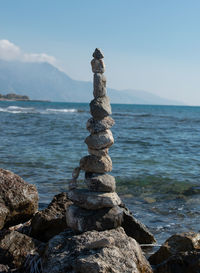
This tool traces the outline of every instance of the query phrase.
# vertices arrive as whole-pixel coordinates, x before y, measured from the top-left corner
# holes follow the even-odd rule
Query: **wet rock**
[[[182,195],[190,196],[191,195],[200,194],[200,186],[193,186],[191,187],[190,187],[182,193],[184,194]]]
[[[110,101],[108,97],[106,96],[102,96],[104,97],[100,97],[96,98],[90,102],[90,111],[93,118],[97,120],[101,120],[108,116],[112,114],[111,110]]]
[[[124,229],[127,235],[135,239],[138,243],[143,244],[152,244],[156,242],[156,240],[153,235],[143,223],[142,223],[134,217],[133,216],[131,212],[126,208],[124,204],[119,206],[123,208],[123,217],[122,226]]]
[[[106,79],[105,75],[104,75],[100,73],[96,73],[94,74],[93,89],[93,94],[94,98],[96,98],[106,96]]]
[[[75,189],[77,190],[73,190],[69,191],[68,196],[70,200],[74,202],[74,203],[82,208],[94,210],[103,208],[112,207],[116,206],[121,204],[121,200],[117,194],[118,193],[113,192],[109,193],[101,192],[91,192],[90,190],[84,189]]]
[[[92,56],[96,59],[99,59],[97,60],[102,59],[104,58],[104,56],[100,48],[96,48]]]
[[[0,169],[0,229],[6,226],[14,225],[20,223],[24,222],[31,218],[33,214],[37,211],[38,207],[38,193],[35,186],[27,183],[21,178],[17,175],[7,170]]]
[[[0,242],[0,263],[4,264],[9,265],[10,268],[19,268],[24,265],[25,262],[29,254],[30,255],[37,255],[42,252],[44,248],[44,244],[26,235],[20,233],[16,231],[10,231],[12,232],[5,233],[3,237],[1,237]]]
[[[94,155],[90,155],[83,157],[80,161],[80,168],[86,172],[103,173],[107,172],[111,172],[112,170],[112,163],[111,159],[108,155],[106,156],[98,157]]]
[[[4,273],[11,272],[8,265],[0,264],[0,273]]]
[[[31,218],[30,220],[24,223],[9,227],[8,230],[11,231],[17,231],[28,236],[30,236],[31,232]]]
[[[108,150],[109,152],[108,148],[97,150],[88,148],[88,153],[92,155],[94,155],[98,157],[107,156],[108,154]]]
[[[104,131],[111,128],[115,123],[113,119],[110,117],[108,116],[103,119],[101,120],[95,120],[94,118],[90,118],[87,122],[87,125],[86,126],[88,131],[93,134],[96,133],[100,133],[98,132]]]
[[[123,211],[120,207],[116,206],[112,208],[106,208],[95,210],[90,210],[84,209],[74,205],[71,205],[66,211],[66,221],[68,226],[75,231],[80,232],[84,232],[94,230],[102,231],[119,227],[121,224],[123,216]]]
[[[181,252],[175,255],[171,256],[165,261],[160,264],[154,269],[154,273],[199,273],[200,271],[200,252],[198,251],[189,251],[185,252]]]
[[[10,212],[8,208],[6,206],[3,199],[0,197],[0,228],[1,230],[4,226],[5,225],[7,216],[11,213]]]
[[[94,59],[91,61],[92,71],[94,73],[104,73],[105,71],[105,65],[103,60],[101,59],[97,60],[99,59]]]
[[[31,235],[32,236],[37,239],[45,242],[47,241],[54,236],[58,234],[67,228],[66,220],[65,218],[66,210],[72,203],[68,198],[68,197],[67,193],[61,193],[59,194],[54,196],[53,200],[52,201],[47,208],[43,210],[36,213],[33,218],[31,222],[31,228],[32,226]]]
[[[85,181],[87,185],[90,190],[100,192],[98,191],[105,192],[114,192],[116,188],[116,184],[115,179],[114,177],[108,174],[101,174],[89,173],[85,173]]]
[[[106,148],[109,148],[114,143],[114,139],[111,131],[109,130],[108,130],[94,134],[92,134],[85,139],[85,143],[87,144],[90,149],[98,150]]]
[[[151,256],[150,256],[149,260],[151,264],[156,265],[161,263],[168,259],[169,257],[177,254],[181,252],[189,251],[193,250],[200,249],[200,233],[188,232],[186,233],[176,234],[167,239],[160,249]]]
[[[0,273],[8,273],[6,272],[10,273],[11,272],[9,266],[8,265],[0,264]],[[16,270],[15,272],[17,273]]]
[[[56,236],[49,241],[48,246],[43,257],[43,267],[44,273],[60,273],[64,272],[83,273],[87,272],[94,273],[106,273],[110,272],[117,273],[128,273],[132,272],[137,273],[152,273],[152,270],[147,260],[143,255],[140,247],[136,241],[125,234],[122,228],[99,232],[95,231],[89,231],[79,235],[71,236],[64,232]]]

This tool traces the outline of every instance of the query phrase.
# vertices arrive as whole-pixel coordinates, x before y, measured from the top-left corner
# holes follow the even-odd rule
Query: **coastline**
[[[19,101],[28,102],[52,102],[49,100],[38,100],[24,99],[8,99],[0,98],[0,101],[4,101],[13,102],[18,101],[21,102]]]

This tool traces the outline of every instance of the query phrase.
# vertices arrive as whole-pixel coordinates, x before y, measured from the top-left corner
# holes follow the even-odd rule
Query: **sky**
[[[49,62],[64,71],[72,78],[77,80],[92,81],[92,74],[90,66],[93,51],[97,47],[101,48],[104,53],[106,66],[107,86],[117,89],[130,89],[145,90],[165,98],[181,101],[190,105],[200,105],[200,0],[194,0],[103,0],[16,0],[0,0],[0,58],[10,60],[16,59],[27,62]]]

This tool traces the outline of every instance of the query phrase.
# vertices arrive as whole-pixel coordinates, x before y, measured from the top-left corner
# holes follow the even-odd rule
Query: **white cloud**
[[[18,59],[20,58],[22,53],[21,52],[20,48],[15,45],[9,41],[7,40],[0,40],[0,59],[9,60],[13,60]]]
[[[7,60],[19,60],[25,62],[47,62],[51,64],[56,65],[56,61],[57,62],[55,57],[48,55],[44,53],[26,53],[22,51],[19,47],[7,40],[0,40],[0,59]]]
[[[28,53],[30,54],[25,53],[24,55],[23,53],[23,61],[28,62],[47,62],[51,64],[56,64],[56,58],[52,56],[48,55],[44,53],[36,54],[38,53]]]

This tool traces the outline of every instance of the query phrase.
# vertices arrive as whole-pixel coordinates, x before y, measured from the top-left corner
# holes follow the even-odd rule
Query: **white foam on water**
[[[0,106],[0,112],[5,112],[14,114],[25,113],[34,113],[36,112],[35,108],[32,108],[28,107],[30,108],[26,107],[28,108],[24,107],[13,106],[9,106],[5,108],[1,108]]]
[[[40,114],[51,114],[68,113],[73,113],[78,112],[78,109],[56,109],[52,108],[42,109],[37,109],[33,107],[25,107],[13,106],[9,106],[4,108],[2,107],[0,107],[0,112],[5,112],[15,114],[21,114],[19,113],[28,114],[33,114],[31,113]]]
[[[12,106],[8,106],[7,109],[10,110],[33,110],[36,109],[31,107],[27,108],[29,107],[24,107]]]
[[[47,112],[54,112],[57,113],[55,112],[62,113],[71,113],[78,112],[78,110],[76,109],[55,109],[51,108],[53,109],[46,109]]]

